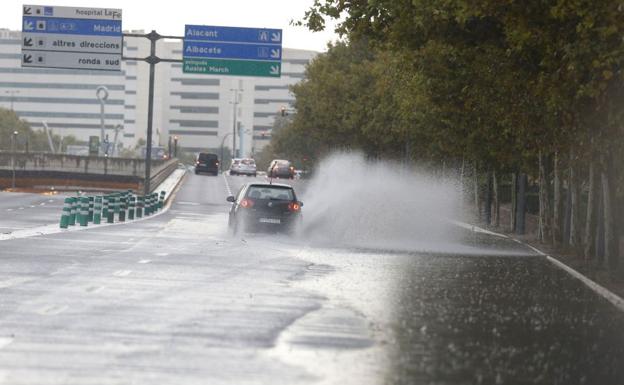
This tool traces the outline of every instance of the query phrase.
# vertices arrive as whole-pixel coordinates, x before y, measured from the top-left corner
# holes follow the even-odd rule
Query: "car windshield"
[[[252,186],[248,188],[247,197],[254,199],[262,199],[285,200],[294,200],[294,195],[292,189],[286,187],[270,186]]]

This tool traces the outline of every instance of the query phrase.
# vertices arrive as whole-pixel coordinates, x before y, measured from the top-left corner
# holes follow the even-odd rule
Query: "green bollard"
[[[81,211],[82,206],[81,197],[79,196],[75,198],[75,224],[79,225],[81,224],[81,220],[82,210]]]
[[[128,219],[130,220],[134,220],[135,216],[135,197],[130,195],[129,202]]]
[[[80,226],[87,226],[88,224],[89,212],[89,198],[87,197],[81,197],[80,200]]]
[[[157,212],[159,210],[158,199],[158,193],[152,193],[152,198],[153,212]]]
[[[75,197],[71,197],[70,215],[69,218],[68,225],[73,226],[75,225],[76,221],[76,214],[77,198]]]
[[[145,216],[149,216],[151,213],[151,201],[149,193],[148,195],[144,196],[145,203],[145,207],[144,212]]]
[[[116,202],[116,198],[114,196],[109,198],[109,208],[107,216],[107,223],[114,223],[114,218]]]
[[[101,220],[101,215],[102,211],[101,206],[102,208],[102,198],[101,196],[97,196],[94,200],[93,222],[95,224],[100,224]]]
[[[126,214],[127,202],[126,204],[127,199],[125,195],[125,194],[121,196],[120,201],[119,220],[119,222],[125,222]]]
[[[108,218],[109,202],[109,196],[107,195],[106,194],[103,198],[102,217],[102,218],[106,219]]]
[[[72,198],[68,197],[67,196],[64,200],[64,205],[62,210],[62,214],[60,222],[60,228],[64,228],[64,229],[68,227],[71,210],[71,204]]]
[[[114,196],[114,203],[115,201],[114,209],[114,213],[117,214],[120,212],[120,206],[121,194],[117,193],[115,193]]]
[[[136,216],[138,218],[142,218],[143,214],[143,197],[139,196],[136,197],[137,201]]]
[[[161,191],[160,193],[159,204],[159,209],[162,209],[164,207],[165,195],[165,191]]]
[[[89,205],[88,218],[88,222],[93,222],[94,212],[94,199],[93,195],[88,197]]]

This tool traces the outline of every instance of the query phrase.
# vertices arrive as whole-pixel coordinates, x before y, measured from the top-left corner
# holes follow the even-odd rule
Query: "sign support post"
[[[181,59],[164,59],[156,56],[156,42],[162,38],[183,40],[185,37],[173,36],[163,36],[153,30],[148,34],[140,34],[124,33],[123,37],[142,37],[150,40],[150,56],[143,58],[122,57],[122,60],[146,61],[150,66],[149,79],[148,104],[147,131],[146,143],[145,168],[144,195],[146,196],[150,194],[151,162],[153,124],[154,94],[155,72],[155,65],[161,62],[183,63]]]

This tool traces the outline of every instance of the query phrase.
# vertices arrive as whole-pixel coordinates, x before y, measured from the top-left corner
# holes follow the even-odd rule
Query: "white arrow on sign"
[[[271,40],[275,42],[277,42],[281,40],[281,33],[279,32],[274,32],[273,34],[272,32]]]
[[[280,50],[278,49],[272,49],[271,52],[271,58],[279,58],[280,56]]]
[[[33,30],[34,28],[34,26],[33,22],[29,21],[25,21],[23,27],[24,30]]]
[[[270,68],[270,74],[273,75],[278,75],[280,72],[279,66],[274,66],[273,64]]]

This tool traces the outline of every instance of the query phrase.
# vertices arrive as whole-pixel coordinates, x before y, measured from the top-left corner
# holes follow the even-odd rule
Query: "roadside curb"
[[[498,233],[473,225],[457,221],[453,221],[453,223],[463,228],[468,229],[474,232],[478,232],[510,239],[532,250],[541,256],[558,268],[566,272],[583,283],[590,289],[614,305],[615,307],[624,312],[624,300],[616,294],[594,281],[552,256],[525,242],[505,234]]]
[[[58,223],[20,230],[15,231],[9,234],[0,234],[0,241],[20,239],[44,235],[49,235],[69,232],[82,231],[117,225],[124,225],[147,220],[161,215],[168,211],[171,205],[170,198],[183,179],[186,174],[186,170],[176,169],[172,174],[155,189],[155,191],[161,190],[166,192],[165,204],[163,209],[151,215],[129,221],[110,223],[103,223],[92,226],[79,226],[63,229],[59,227]]]

